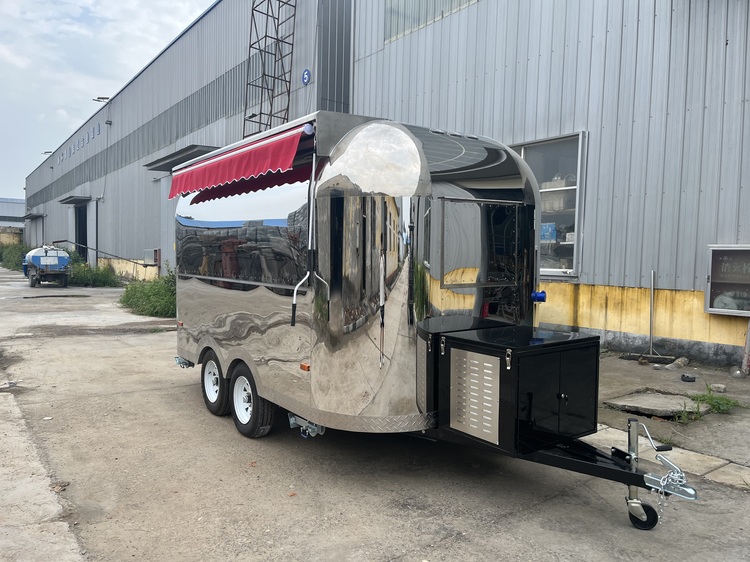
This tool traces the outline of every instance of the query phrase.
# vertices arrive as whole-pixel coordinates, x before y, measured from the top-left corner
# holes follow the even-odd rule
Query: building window
[[[584,132],[574,135],[537,142],[515,147],[530,166],[538,182],[541,195],[540,266],[542,275],[575,275],[578,271],[580,237],[582,189],[582,177],[585,137]]]

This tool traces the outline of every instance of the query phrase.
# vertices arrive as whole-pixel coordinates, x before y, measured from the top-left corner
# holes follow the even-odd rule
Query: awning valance
[[[298,128],[212,156],[174,172],[169,198],[179,195],[209,189],[237,182],[244,182],[271,173],[283,173],[291,169],[299,144],[300,138],[303,133],[303,126]]]

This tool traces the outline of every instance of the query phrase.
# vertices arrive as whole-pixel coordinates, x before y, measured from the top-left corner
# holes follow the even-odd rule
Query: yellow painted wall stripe
[[[544,281],[539,287],[547,292],[547,302],[537,306],[537,318],[539,322],[634,334],[649,335],[649,313],[650,289],[575,284],[566,282]],[[660,290],[654,292],[654,337],[660,337],[737,346],[744,346],[749,318],[704,313],[704,292],[698,291]]]
[[[112,267],[117,275],[130,279],[147,280],[151,280],[158,277],[159,272],[157,267],[144,267],[125,260],[114,258],[100,258],[98,262],[99,267]]]

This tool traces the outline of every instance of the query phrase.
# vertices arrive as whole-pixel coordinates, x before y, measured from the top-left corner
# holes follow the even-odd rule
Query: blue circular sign
[[[311,73],[309,69],[305,69],[302,74],[302,82],[304,86],[308,85],[311,79]]]

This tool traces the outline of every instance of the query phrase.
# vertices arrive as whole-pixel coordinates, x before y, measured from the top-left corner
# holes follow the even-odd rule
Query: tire
[[[258,396],[255,383],[248,367],[241,362],[233,369],[231,381],[231,400],[233,420],[238,431],[243,435],[250,438],[256,438],[264,436],[269,432],[273,424],[275,411],[275,405]]]
[[[631,522],[634,527],[640,530],[651,530],[659,523],[659,516],[656,510],[649,504],[643,502],[642,507],[645,512],[647,518],[644,522],[629,512],[629,517]]]
[[[31,288],[35,287],[37,283],[36,278],[35,278],[33,269],[29,269],[28,272],[28,277],[29,285]]]
[[[217,416],[225,416],[229,414],[230,410],[230,405],[229,401],[230,395],[230,382],[225,378],[216,354],[212,350],[208,350],[205,355],[203,360],[201,372],[201,384],[204,401],[207,408],[211,413]]]
[[[68,275],[66,274],[62,276],[60,280],[60,284],[62,288],[67,288],[68,286]]]

